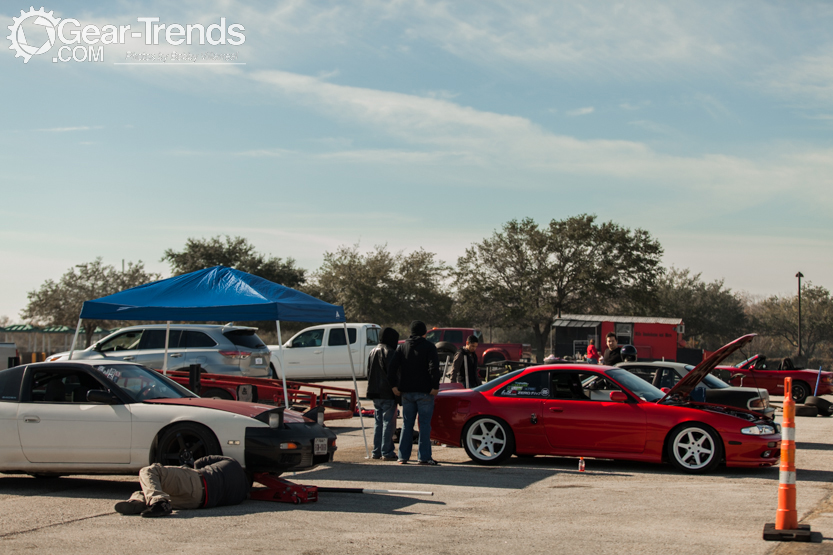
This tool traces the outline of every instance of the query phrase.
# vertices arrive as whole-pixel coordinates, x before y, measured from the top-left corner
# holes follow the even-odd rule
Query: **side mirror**
[[[119,404],[120,400],[111,392],[104,390],[89,390],[86,397],[87,401],[93,403],[98,403],[110,405]]]
[[[628,395],[621,391],[611,391],[609,397],[612,402],[628,402]]]
[[[92,350],[97,352],[101,352],[101,349],[100,344],[97,343],[92,346]]]
[[[662,387],[661,390],[662,392],[666,394],[670,392],[670,388],[666,387]]]

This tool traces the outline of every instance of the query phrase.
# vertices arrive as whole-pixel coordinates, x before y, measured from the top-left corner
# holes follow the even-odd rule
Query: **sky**
[[[4,30],[0,55],[2,117],[0,121],[0,252],[5,268],[0,277],[0,313],[19,323],[28,293],[78,264],[102,257],[106,264],[141,261],[167,278],[170,266],[160,261],[166,249],[182,250],[188,237],[246,236],[262,254],[294,259],[308,271],[320,267],[324,252],[357,243],[363,251],[385,243],[391,251],[424,248],[449,264],[511,219],[530,217],[541,224],[585,213],[631,228],[644,228],[664,246],[663,265],[684,268],[755,296],[794,294],[798,270],[812,283],[833,289],[833,5],[828,2],[524,2],[454,1],[331,2],[210,0],[171,2],[51,1],[38,17],[26,5],[4,0],[0,12]],[[191,44],[174,45],[188,25],[216,26],[201,46],[198,27],[190,29]],[[103,46],[108,26],[130,26],[120,43],[117,33]]]

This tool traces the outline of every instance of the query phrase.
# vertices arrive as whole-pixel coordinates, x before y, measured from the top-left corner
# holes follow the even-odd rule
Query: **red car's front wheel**
[[[500,418],[494,417],[479,417],[468,423],[463,432],[463,445],[466,452],[473,461],[480,464],[489,465],[499,464],[513,455],[514,451],[514,437],[510,426]]]
[[[670,432],[667,442],[667,452],[669,460],[673,466],[687,473],[705,473],[714,470],[722,459],[723,449],[722,442],[719,436],[711,427],[698,423],[687,423],[679,426]]]

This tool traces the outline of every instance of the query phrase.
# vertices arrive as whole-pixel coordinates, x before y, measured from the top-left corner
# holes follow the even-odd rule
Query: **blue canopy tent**
[[[119,320],[145,320],[184,321],[250,321],[273,320],[277,323],[278,342],[282,345],[279,354],[286,407],[288,402],[280,325],[280,321],[321,322],[344,322],[345,337],[348,337],[344,307],[325,302],[293,289],[241,271],[222,266],[210,268],[146,284],[97,299],[84,302],[70,351],[70,360],[75,347],[82,319]],[[352,354],[348,341],[347,344],[357,401],[359,397]],[[168,351],[168,335],[167,332],[163,371],[167,371]]]

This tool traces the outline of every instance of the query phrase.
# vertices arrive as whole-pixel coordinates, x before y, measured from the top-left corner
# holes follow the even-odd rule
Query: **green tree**
[[[452,301],[451,296],[444,286],[451,268],[436,259],[435,254],[420,249],[407,254],[401,251],[394,253],[389,252],[386,245],[376,246],[372,252],[361,253],[358,244],[351,246],[341,246],[334,252],[325,252],[322,267],[313,274],[311,282],[305,291],[328,302],[343,305],[351,321],[363,321],[402,326],[415,319],[437,324],[443,324],[448,318]]]
[[[798,353],[798,295],[784,297],[772,296],[753,305],[750,310],[754,329],[763,335],[780,338],[787,342],[797,363],[804,365],[814,358],[829,356],[829,350],[833,345],[833,298],[828,290],[820,286],[814,286],[808,281],[801,288],[801,353]]]
[[[701,274],[693,274],[687,269],[677,269],[673,267],[658,278],[656,290],[656,306],[649,312],[656,316],[683,318],[685,326],[685,337],[694,346],[710,350],[714,350],[747,332],[749,324],[745,311],[746,307],[744,300],[724,286],[724,280],[716,280],[707,284],[701,278]]]
[[[21,313],[21,317],[41,325],[63,325],[74,327],[78,320],[84,301],[95,299],[159,279],[160,275],[146,272],[143,262],[129,263],[123,272],[110,265],[104,265],[100,257],[93,262],[81,264],[69,269],[58,281],[48,280],[37,290],[28,292],[28,305]],[[108,327],[120,324],[116,322],[84,319],[82,323],[85,334],[86,347],[90,345],[95,327]]]
[[[466,250],[465,256],[459,258],[455,275],[458,284],[457,313],[483,323],[487,317],[497,326],[531,329],[535,337],[537,358],[542,361],[554,318],[565,312],[601,311],[608,305],[645,304],[651,301],[656,280],[661,273],[660,260],[663,248],[646,231],[639,229],[631,231],[612,222],[597,223],[595,216],[587,214],[554,221],[542,228],[531,219],[511,220],[488,238]]]
[[[243,237],[217,236],[212,238],[203,239],[189,238],[186,242],[185,248],[180,252],[170,249],[166,250],[161,260],[169,262],[173,275],[179,275],[220,265],[240,270],[288,287],[296,288],[306,282],[306,270],[295,266],[295,260],[291,258],[283,259],[275,257],[267,257],[256,252],[255,247]]]

